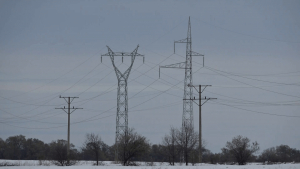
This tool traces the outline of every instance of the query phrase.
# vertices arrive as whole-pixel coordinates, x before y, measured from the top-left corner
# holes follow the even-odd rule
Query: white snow
[[[291,163],[285,164],[281,164],[265,165],[258,163],[248,164],[243,166],[233,165],[224,165],[214,164],[216,165],[202,163],[201,165],[197,164],[194,166],[191,165],[187,166],[186,165],[177,163],[176,166],[171,166],[167,163],[160,163],[156,162],[153,166],[146,166],[150,164],[149,163],[141,162],[140,161],[139,166],[128,166],[124,167],[119,164],[115,164],[111,162],[107,161],[103,162],[104,166],[94,166],[92,165],[96,162],[92,161],[80,161],[79,163],[73,166],[66,166],[62,168],[87,169],[119,169],[123,168],[130,169],[300,169],[300,163],[293,164]],[[0,160],[1,165],[5,162],[12,164],[17,164],[21,166],[5,166],[0,168],[3,169],[60,169],[63,167],[53,165],[51,162],[47,161],[41,161],[46,165],[50,165],[48,166],[42,166],[40,165],[40,161],[34,160]]]

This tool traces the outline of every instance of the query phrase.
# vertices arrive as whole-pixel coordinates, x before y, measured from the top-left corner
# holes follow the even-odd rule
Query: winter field
[[[176,166],[171,166],[167,163],[163,163],[155,162],[156,163],[139,162],[137,166],[127,166],[125,167],[118,164],[114,164],[113,162],[107,161],[101,163],[101,166],[94,166],[95,161],[81,161],[76,164],[77,165],[64,167],[64,168],[85,169],[119,169],[123,168],[132,169],[184,169],[238,169],[300,169],[300,163],[275,164],[269,165],[265,165],[258,163],[251,163],[243,166],[233,165],[206,164],[204,163],[200,164],[186,166],[182,164],[176,164]],[[63,168],[60,166],[54,166],[51,162],[47,161],[27,160],[0,160],[0,165],[7,164],[12,164],[16,166],[4,166],[0,169],[54,169]]]

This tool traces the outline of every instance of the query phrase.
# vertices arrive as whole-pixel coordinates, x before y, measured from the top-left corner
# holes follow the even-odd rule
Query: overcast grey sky
[[[84,141],[85,134],[92,132],[100,135],[105,142],[110,145],[114,144],[117,89],[117,79],[110,60],[107,56],[100,62],[100,55],[107,53],[106,44],[114,51],[132,52],[139,43],[138,53],[145,55],[145,64],[141,58],[136,59],[129,78],[128,86],[129,108],[129,126],[148,138],[152,144],[161,143],[162,137],[169,132],[170,126],[179,128],[181,124],[184,70],[163,69],[159,80],[158,73],[158,66],[185,61],[185,45],[179,43],[176,47],[176,54],[173,53],[173,41],[186,38],[188,21],[191,16],[193,51],[205,54],[205,67],[202,67],[202,58],[193,57],[193,85],[208,84],[213,86],[205,89],[204,96],[219,98],[208,102],[202,107],[203,137],[207,143],[207,148],[214,152],[219,152],[226,142],[238,135],[243,135],[260,144],[261,150],[282,144],[295,148],[300,149],[300,91],[300,56],[300,2],[290,0],[278,1],[274,0],[234,1],[170,1],[166,0],[154,1],[137,0],[133,1],[96,1],[92,0],[78,1],[38,1],[26,0],[22,1],[0,0],[0,136],[3,140],[10,136],[21,134],[29,138],[37,138],[46,142],[67,138],[67,114],[54,108],[68,105],[59,96],[78,96],[71,105],[84,108],[71,114],[71,142],[80,147]],[[125,58],[123,63],[117,59],[116,63],[123,71],[129,64],[129,58]],[[194,125],[198,130],[198,107],[194,104]]]

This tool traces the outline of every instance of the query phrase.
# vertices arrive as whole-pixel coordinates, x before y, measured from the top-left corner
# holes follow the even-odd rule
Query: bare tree
[[[99,165],[99,157],[101,150],[102,144],[103,146],[103,141],[102,141],[100,136],[93,133],[89,133],[91,134],[86,134],[86,141],[84,143],[83,148],[89,151],[93,152],[93,153],[95,157],[97,166]]]
[[[239,136],[233,138],[231,142],[227,142],[226,145],[226,147],[221,150],[223,151],[227,151],[235,158],[236,162],[238,162],[239,165],[245,165],[251,156],[252,155],[259,150],[259,145],[256,141],[251,144],[249,139],[247,137],[243,137],[239,135]]]
[[[165,146],[166,150],[165,152],[168,158],[169,163],[174,166],[174,164],[176,160],[177,159],[179,154],[179,150],[176,139],[176,129],[172,127],[171,127],[169,135],[165,135],[163,138],[162,143],[163,146]]]
[[[128,129],[128,132],[126,132],[122,135],[120,136],[120,140],[118,146],[118,156],[124,166],[131,165],[131,160],[135,157],[141,156],[150,150],[150,145],[148,141],[145,137],[140,135],[132,129]]]
[[[181,129],[176,131],[176,139],[177,143],[180,147],[184,157],[184,162],[185,160],[186,165],[188,165],[189,159],[193,150],[198,146],[198,140],[199,136],[198,135],[194,130],[192,126],[186,125],[186,126],[181,128]]]

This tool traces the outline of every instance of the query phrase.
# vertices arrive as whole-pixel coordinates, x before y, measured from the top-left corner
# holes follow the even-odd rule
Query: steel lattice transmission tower
[[[111,60],[113,66],[118,80],[117,104],[116,127],[116,132],[115,143],[116,147],[115,152],[115,159],[117,162],[118,158],[118,145],[120,137],[122,134],[126,134],[128,131],[128,97],[127,92],[128,94],[127,81],[131,70],[136,57],[137,56],[142,56],[144,59],[144,55],[138,54],[137,51],[139,46],[138,45],[134,51],[130,53],[126,52],[114,52],[107,46],[108,50],[108,54],[101,55],[101,62],[102,60],[102,56],[109,56]],[[114,60],[115,56],[122,56],[122,62],[123,60],[123,56],[131,56],[131,63],[124,73],[121,72],[116,66]]]
[[[190,19],[189,17],[188,27],[187,38],[177,41],[174,42],[174,54],[175,52],[175,44],[178,43],[186,43],[186,61],[169,65],[164,66],[160,66],[160,68],[170,68],[185,69],[184,87],[183,104],[182,125],[182,127],[189,126],[193,127],[194,129],[193,120],[193,104],[192,100],[187,100],[192,98],[193,96],[193,88],[189,87],[188,84],[192,85],[193,84],[192,73],[193,75],[192,68],[192,56],[205,56],[203,55],[192,51],[192,45],[191,28],[191,24]]]

